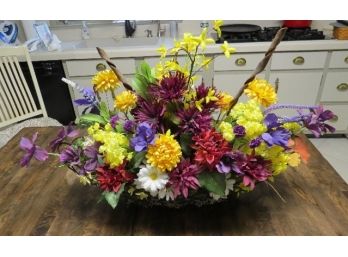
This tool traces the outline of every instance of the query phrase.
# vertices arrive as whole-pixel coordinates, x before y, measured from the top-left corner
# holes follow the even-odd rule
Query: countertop
[[[57,167],[58,163],[51,158],[49,163],[33,162],[29,168],[21,168],[18,163],[23,154],[18,145],[22,136],[30,137],[35,131],[39,131],[38,145],[46,145],[55,136],[59,128],[48,127],[44,128],[26,128],[21,131],[5,146],[0,151],[0,235],[159,235],[344,235],[348,236],[348,186],[305,136],[301,136],[302,141],[308,149],[311,156],[306,164],[302,164],[296,168],[290,168],[275,179],[274,185],[287,203],[282,202],[266,183],[258,185],[254,191],[215,205],[203,207],[187,207],[180,209],[171,209],[160,207],[145,208],[138,206],[127,206],[120,203],[114,211],[106,202],[97,203],[101,193],[97,188],[80,185],[76,176],[70,176],[66,169]]]
[[[111,39],[91,39],[86,41],[62,42],[62,50],[49,52],[46,50],[40,50],[35,52],[31,52],[30,55],[33,61],[58,60],[96,59],[100,58],[94,46],[98,46],[102,48],[106,51],[110,58],[145,57],[158,56],[159,54],[155,51],[159,46],[164,45],[169,48],[172,46],[173,39],[167,38],[165,39],[152,39],[150,44],[133,44],[131,40],[129,44],[124,43],[120,46],[116,47],[116,43]],[[277,52],[290,51],[304,51],[339,50],[348,50],[348,40],[341,40],[329,39],[327,40],[297,41],[283,41],[277,48]],[[230,46],[235,47],[238,53],[248,53],[265,52],[268,48],[271,42],[253,42],[251,43],[230,43]],[[215,44],[217,45],[208,46],[206,50],[206,54],[212,54],[221,53],[220,44]],[[147,38],[143,39],[136,38],[137,42],[149,40]]]

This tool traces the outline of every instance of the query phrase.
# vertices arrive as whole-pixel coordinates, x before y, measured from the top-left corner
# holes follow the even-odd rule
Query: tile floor
[[[323,138],[315,139],[311,138],[310,140],[321,153],[324,157],[336,170],[341,177],[348,183],[348,138]]]

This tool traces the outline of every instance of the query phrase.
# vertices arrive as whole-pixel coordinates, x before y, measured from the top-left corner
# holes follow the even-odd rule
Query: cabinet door
[[[231,71],[227,72],[215,72],[214,77],[214,84],[220,92],[221,91],[226,92],[232,95],[233,96],[235,96],[246,80],[248,79],[252,72],[250,71],[243,72],[235,71]],[[265,73],[261,73],[256,77],[265,79]],[[240,100],[244,102],[248,98],[245,96],[246,95],[242,96]]]
[[[315,105],[317,96],[321,81],[322,77],[322,71],[307,71],[303,72],[299,71],[271,71],[270,78],[270,82],[273,83],[279,77],[278,102],[280,104],[290,104],[311,105]],[[298,113],[294,110],[285,109],[287,110],[278,110],[277,113],[281,115],[290,116],[295,115]]]

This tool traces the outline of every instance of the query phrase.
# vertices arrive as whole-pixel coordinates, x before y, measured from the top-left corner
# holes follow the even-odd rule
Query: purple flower
[[[49,144],[52,151],[56,151],[60,144],[64,141],[66,137],[72,138],[78,136],[79,132],[77,129],[76,131],[70,123],[66,128],[64,127],[60,130],[56,138],[52,141]]]
[[[153,143],[155,135],[155,133],[151,126],[146,122],[141,122],[137,128],[136,135],[131,140],[131,145],[134,149],[136,152],[140,152],[146,149],[148,145]]]
[[[60,162],[64,164],[68,164],[72,166],[75,165],[79,165],[80,163],[80,157],[81,151],[80,149],[76,149],[69,145],[60,153]]]
[[[241,172],[238,166],[236,161],[238,158],[239,154],[238,152],[234,153],[229,152],[222,157],[220,161],[216,166],[218,172],[223,173],[229,173],[233,171],[238,174],[242,173]]]
[[[211,129],[212,118],[210,113],[207,109],[203,109],[201,113],[198,109],[194,107],[190,107],[187,109],[180,109],[177,114],[180,120],[179,127],[183,132],[189,132],[194,134],[197,133]]]
[[[28,139],[29,138],[22,137],[20,143],[20,148],[26,152],[26,153],[22,158],[20,161],[20,164],[23,168],[23,166],[27,166],[28,167],[30,161],[33,157],[37,160],[41,161],[45,161],[48,157],[48,152],[44,149],[40,148],[39,146],[35,145],[35,141],[37,140],[38,132],[37,132],[32,136],[32,140]]]
[[[324,111],[323,106],[319,106],[318,108],[312,109],[311,108],[311,113],[307,116],[305,116],[303,120],[304,126],[310,130],[311,130],[315,137],[319,137],[322,133],[326,133],[327,131],[334,132],[335,128],[327,124],[325,124],[325,121],[331,120],[334,116],[333,112],[329,110]]]
[[[242,137],[244,136],[246,132],[244,127],[240,125],[236,125],[233,129],[233,131],[236,137]]]
[[[278,117],[273,113],[269,113],[271,114],[267,114],[264,120],[264,122],[268,129],[273,129],[271,128],[279,127],[280,125],[280,123],[278,123]]]
[[[261,143],[261,139],[259,138],[254,138],[256,139],[252,139],[249,144],[250,149],[251,148],[255,148],[258,147]]]
[[[123,129],[124,127],[124,130],[128,133],[132,133],[134,130],[135,125],[136,125],[134,121],[130,120],[127,120],[124,124]]]
[[[277,145],[287,148],[288,142],[291,136],[289,131],[284,128],[279,127],[277,129],[266,132],[261,135],[262,139],[266,142],[268,146]]]
[[[98,151],[96,147],[97,146],[88,146],[84,151],[84,155],[89,158],[85,163],[84,166],[84,170],[89,171],[94,171],[98,166]]]
[[[120,119],[118,115],[115,115],[110,118],[110,123],[113,129],[114,128],[115,128],[117,123],[119,120]]]
[[[91,88],[82,88],[81,90],[80,88],[80,93],[84,94],[83,95],[83,98],[81,99],[74,100],[74,103],[79,106],[93,106],[97,104],[96,96],[94,92]]]

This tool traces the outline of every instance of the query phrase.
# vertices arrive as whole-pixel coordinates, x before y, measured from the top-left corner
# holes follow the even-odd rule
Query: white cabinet
[[[320,70],[316,71],[271,71],[269,81],[273,84],[276,79],[279,78],[278,99],[278,103],[283,104],[291,104],[312,105],[316,104],[317,95],[319,90],[323,72]],[[296,115],[296,110],[278,110],[277,112],[278,114],[287,116]]]
[[[321,99],[322,101],[339,102],[348,102],[348,68],[347,70],[331,71],[327,74],[324,85]]]

